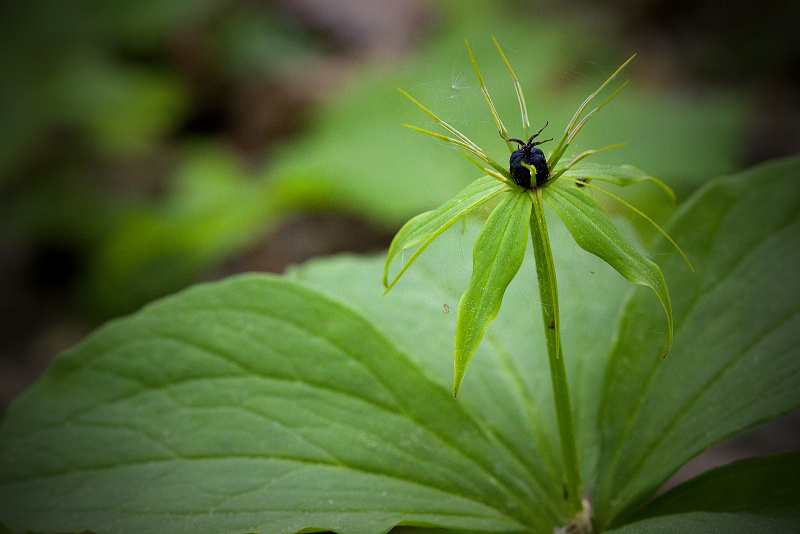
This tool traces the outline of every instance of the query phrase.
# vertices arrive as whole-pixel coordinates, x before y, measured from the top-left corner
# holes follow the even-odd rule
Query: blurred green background
[[[479,174],[456,150],[402,127],[403,122],[434,130],[433,122],[395,90],[400,86],[466,134],[498,161],[508,158],[472,72],[464,40],[469,40],[496,105],[512,135],[522,135],[514,89],[490,39],[494,34],[521,80],[535,129],[548,122],[547,137],[558,137],[579,103],[631,53],[639,54],[622,76],[633,82],[584,129],[570,153],[626,141],[630,145],[598,156],[598,161],[633,164],[668,183],[683,199],[708,179],[800,150],[800,3],[771,1],[734,3],[643,0],[541,2],[441,0],[144,0],[131,2],[36,0],[0,3],[0,352],[2,407],[32,381],[58,352],[73,344],[99,323],[192,283],[247,270],[280,272],[289,264],[332,252],[381,250],[407,218],[448,198]],[[656,188],[641,187],[624,195],[659,221],[671,211]]]

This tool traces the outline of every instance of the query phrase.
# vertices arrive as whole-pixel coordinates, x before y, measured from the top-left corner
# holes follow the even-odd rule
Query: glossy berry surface
[[[542,129],[528,139],[527,143],[515,138],[505,139],[510,142],[512,141],[521,145],[520,148],[512,152],[509,162],[509,171],[516,184],[528,190],[533,187],[531,180],[531,171],[521,163],[525,163],[535,169],[535,186],[540,186],[544,184],[549,176],[549,170],[544,153],[536,146],[553,139],[541,141],[533,141],[547,125],[547,122]]]
[[[510,172],[515,182],[522,187],[528,189],[532,188],[531,181],[531,174],[529,169],[521,164],[524,163],[536,169],[535,180],[535,185],[540,187],[546,180],[549,175],[549,171],[544,153],[538,148],[532,146],[529,150],[524,148],[516,150],[511,154],[510,161]]]

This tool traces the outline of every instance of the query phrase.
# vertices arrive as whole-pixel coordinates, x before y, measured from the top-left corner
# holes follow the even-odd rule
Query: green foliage
[[[505,189],[504,185],[489,175],[474,181],[455,197],[438,208],[421,214],[408,221],[397,234],[389,249],[384,270],[383,282],[389,291],[402,275],[435,238],[460,219],[490,200]],[[416,245],[420,245],[389,285],[388,281],[388,272],[392,262],[407,249]]]
[[[669,352],[672,343],[673,321],[669,293],[663,274],[657,265],[646,258],[622,236],[599,203],[591,196],[573,185],[564,181],[555,181],[544,190],[543,197],[563,221],[578,245],[585,250],[600,257],[631,282],[649,287],[656,293],[666,313],[667,319],[667,337],[665,354]]]
[[[578,106],[557,145],[547,158],[545,179],[540,183],[538,171],[523,161],[522,165],[537,177],[534,187],[523,189],[509,171],[490,158],[470,139],[402,90],[403,94],[453,137],[446,136],[415,127],[411,128],[461,149],[465,156],[488,175],[475,181],[473,185],[435,210],[421,214],[407,223],[395,237],[388,253],[384,276],[385,285],[390,264],[401,251],[414,244],[424,241],[393,281],[392,286],[432,240],[461,216],[487,201],[492,190],[484,191],[492,177],[504,185],[496,193],[504,192],[515,200],[504,199],[492,213],[475,246],[473,277],[459,304],[455,346],[454,396],[458,391],[467,367],[479,345],[485,330],[497,315],[506,288],[516,274],[524,256],[527,226],[531,224],[533,246],[537,254],[537,272],[550,361],[555,385],[554,390],[568,475],[566,491],[571,496],[571,506],[577,510],[580,480],[571,412],[561,352],[557,284],[543,212],[542,198],[546,199],[566,225],[579,245],[607,262],[630,281],[651,287],[660,299],[667,315],[668,328],[667,353],[672,342],[673,327],[671,306],[665,281],[657,265],[645,259],[618,231],[600,205],[585,193],[557,180],[567,171],[581,165],[584,158],[620,145],[585,151],[559,167],[563,155],[589,120],[614,98],[628,82],[624,83],[593,109],[586,111],[591,103],[634,57],[630,57]],[[624,186],[650,179],[674,196],[667,186],[629,165],[613,169],[607,166],[588,168],[589,172],[606,180]],[[486,86],[468,43],[467,48],[478,82],[500,134],[510,152],[515,150]],[[523,124],[528,135],[530,125],[525,100],[518,80],[500,46],[493,38],[498,51],[514,83]],[[494,172],[472,158],[469,154],[495,168]],[[541,129],[528,139],[528,143],[541,133]],[[527,150],[531,148],[523,141],[516,140]],[[515,198],[521,195],[527,197],[526,201]]]
[[[501,145],[476,88],[460,76],[476,59],[469,49],[453,62],[464,35],[479,41],[473,21],[518,36],[510,60],[527,64],[520,81],[505,57],[483,73],[490,84],[511,74],[515,91],[497,91],[492,101],[481,76],[479,85],[502,136],[508,134],[499,117],[519,105],[529,134],[528,104],[538,120],[567,124],[576,100],[565,85],[581,93],[611,69],[591,67],[588,79],[569,57],[595,57],[597,37],[581,37],[581,21],[565,19],[555,25],[537,12],[537,32],[519,11],[500,16],[481,2],[441,4],[443,25],[416,57],[366,70],[315,112],[308,130],[271,151],[267,168],[246,169],[224,140],[171,140],[192,111],[187,79],[162,63],[165,43],[189,27],[208,25],[209,63],[226,82],[277,73],[288,78],[314,69],[307,43],[258,7],[256,17],[225,1],[156,0],[107,6],[38,1],[3,8],[0,103],[6,126],[0,142],[0,185],[14,194],[2,230],[78,241],[93,253],[84,293],[103,314],[114,314],[185,284],[209,263],[240,250],[291,210],[335,207],[389,227],[462,191],[454,200],[407,223],[386,261],[344,259],[309,264],[287,279],[254,276],[198,287],[106,326],[59,360],[44,379],[14,405],[0,425],[0,520],[16,530],[154,532],[291,532],[332,529],[342,533],[380,534],[399,524],[400,530],[549,532],[571,519],[562,480],[578,477],[577,465],[566,465],[555,451],[566,442],[558,433],[536,305],[530,298],[534,269],[523,261],[531,198],[502,182],[508,171],[454,128],[477,131],[481,146]],[[597,527],[630,532],[787,529],[797,521],[797,454],[731,466],[647,503],[656,489],[683,463],[721,438],[798,407],[798,335],[796,158],[710,185],[682,210],[671,227],[700,269],[692,276],[668,247],[656,249],[674,294],[675,350],[663,361],[652,338],[672,338],[672,310],[661,270],[629,245],[586,191],[560,181],[533,199],[543,228],[542,198],[561,216],[580,245],[612,264],[623,276],[654,289],[669,320],[667,331],[651,296],[637,291],[627,300],[615,274],[573,248],[562,228],[553,235],[562,292],[552,325],[566,333],[554,350],[570,378],[584,486],[592,493]],[[694,98],[639,88],[581,137],[591,146],[625,126],[625,139],[637,139],[636,152],[617,155],[690,190],[700,178],[735,167],[743,114],[740,100],[719,94]],[[468,151],[494,169],[464,190],[465,162],[420,145],[395,127],[408,115],[407,102],[386,96],[396,84],[409,88],[450,122],[431,116],[456,138],[425,132]],[[177,163],[164,171],[164,196],[109,201],[86,179],[96,167],[137,160],[166,149]],[[670,189],[635,168],[580,163],[556,172],[623,186],[647,180]],[[418,257],[418,268],[386,299],[375,283],[407,249],[419,245],[398,276]],[[467,237],[444,230],[500,193],[506,193],[479,234],[470,223]],[[456,390],[474,353],[467,398],[456,402],[449,396],[451,339],[456,338]],[[69,133],[68,158],[52,163],[42,140],[59,127]],[[576,114],[551,158],[553,165],[595,110]],[[45,179],[27,186],[24,162],[42,158]],[[773,493],[731,490],[770,482],[780,485]],[[538,270],[541,278],[555,289],[554,270]],[[477,240],[473,266],[462,245]],[[574,163],[599,149],[569,154]],[[522,87],[538,98],[525,104]]]
[[[697,275],[679,267],[682,260],[662,244],[655,249],[672,290],[676,333],[672,351],[664,361],[650,338],[655,333],[664,334],[641,293],[628,302],[606,375],[600,420],[607,433],[603,439],[600,471],[595,492],[597,513],[611,520],[626,508],[640,505],[672,472],[713,443],[751,425],[781,415],[797,407],[800,400],[800,359],[795,355],[800,342],[796,266],[800,260],[800,189],[796,186],[800,171],[800,158],[796,157],[760,166],[729,178],[712,181],[680,209],[668,230],[680,238],[689,257],[696,261]],[[707,423],[713,413],[714,425]]]
[[[435,19],[441,21],[416,50],[395,62],[363,65],[333,95],[312,107],[306,129],[256,155],[269,163],[254,170],[232,156],[236,150],[222,132],[202,140],[219,159],[214,165],[217,179],[253,192],[240,205],[250,217],[237,217],[229,246],[218,246],[219,235],[208,219],[230,220],[226,200],[209,206],[204,214],[182,212],[187,182],[204,182],[201,165],[196,165],[196,141],[181,130],[200,110],[196,74],[213,77],[212,84],[241,87],[255,79],[278,79],[293,87],[318,83],[321,53],[297,24],[266,6],[222,0],[152,0],[130,3],[34,1],[4,5],[0,18],[0,113],[5,127],[0,132],[0,184],[6,199],[1,230],[20,240],[62,242],[87,251],[85,283],[77,289],[95,315],[103,317],[130,311],[152,298],[185,285],[213,263],[252,244],[255,237],[295,210],[338,208],[392,230],[414,214],[434,208],[464,188],[470,168],[459,156],[445,154],[397,128],[408,116],[408,103],[391,95],[397,86],[405,87],[470,134],[495,157],[502,153],[503,142],[481,122],[488,119],[480,90],[468,78],[472,69],[462,39],[489,43],[489,33],[500,27],[509,62],[522,66],[515,90],[524,87],[530,98],[527,105],[535,121],[566,124],[586,90],[609,73],[605,67],[586,63],[586,58],[617,64],[621,50],[599,59],[597,49],[609,50],[610,38],[584,31],[585,20],[542,11],[510,10],[504,2],[437,2]],[[735,169],[746,108],[738,96],[716,93],[695,97],[639,85],[606,117],[581,134],[587,145],[595,146],[625,125],[625,139],[637,139],[637,152],[620,152],[621,160],[630,161],[688,191],[708,175]],[[50,142],[59,143],[64,135],[79,146],[58,147],[69,154],[50,175],[60,183],[42,188],[39,163],[53,156]],[[498,89],[492,94],[498,113],[508,116],[517,110],[515,91]],[[507,65],[487,62],[483,75],[489,85],[508,78]],[[110,191],[96,182],[98,168],[106,170],[112,186],[120,179],[134,190]],[[154,174],[159,195],[141,194]],[[687,167],[684,154],[694,154],[704,165]],[[506,125],[515,136],[526,127],[516,123]],[[199,54],[196,65],[182,56]],[[474,51],[479,60],[487,54],[485,48]],[[187,189],[199,196],[204,188]]]
[[[773,457],[748,459],[710,471],[669,491],[648,506],[644,517],[640,516],[631,519],[631,526],[612,531],[620,533],[674,532],[757,532],[766,528],[770,532],[795,533],[800,520],[800,453],[777,454]]]
[[[473,252],[473,272],[468,288],[460,298],[458,308],[454,362],[455,372],[453,394],[457,394],[468,364],[478,347],[485,331],[498,314],[506,289],[516,275],[523,262],[528,238],[528,223],[533,205],[530,197],[525,191],[507,194],[493,210],[477,238]]]
[[[12,530],[124,532],[292,532],[329,529],[342,533],[382,534],[394,525],[486,532],[549,532],[564,522],[558,440],[552,411],[543,336],[528,289],[536,284],[531,261],[524,263],[470,368],[472,374],[457,401],[449,392],[455,316],[442,305],[456,302],[473,268],[461,245],[472,242],[478,228],[470,223],[466,237],[453,230],[444,233],[389,295],[381,299],[384,260],[344,257],[307,264],[286,278],[251,276],[195,287],[103,327],[57,361],[44,378],[10,408],[0,426],[0,521]],[[800,158],[791,158],[711,183],[683,206],[668,228],[685,247],[699,274],[691,274],[667,243],[658,246],[658,257],[672,288],[676,340],[666,360],[649,337],[665,328],[659,307],[645,289],[626,295],[618,276],[596,257],[577,252],[568,233],[550,224],[559,277],[565,353],[581,356],[565,360],[572,389],[584,483],[593,488],[596,526],[628,533],[763,529],[785,532],[797,517],[798,454],[735,464],[699,478],[648,504],[647,499],[683,463],[724,437],[800,407],[799,296],[794,279],[800,246]]]
[[[586,180],[594,180],[613,184],[621,187],[625,187],[647,181],[651,182],[657,186],[674,202],[675,196],[672,190],[661,181],[645,173],[639,169],[631,165],[626,165],[616,166],[585,162],[582,162],[577,165],[565,170],[562,176]]]
[[[262,182],[253,180],[243,168],[240,159],[223,145],[199,142],[188,151],[184,161],[175,171],[173,192],[159,202],[137,204],[114,215],[114,224],[107,228],[103,245],[96,253],[89,267],[86,285],[82,295],[88,306],[102,314],[114,314],[132,303],[142,302],[188,284],[199,276],[199,271],[217,259],[232,254],[253,241],[258,232],[263,232],[267,221],[275,221],[283,200],[281,193],[270,194]]]

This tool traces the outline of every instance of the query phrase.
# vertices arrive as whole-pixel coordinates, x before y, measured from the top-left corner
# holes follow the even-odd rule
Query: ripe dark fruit
[[[516,183],[520,186],[526,189],[532,188],[530,170],[521,163],[524,163],[532,167],[536,170],[535,177],[535,185],[540,186],[544,184],[549,176],[549,170],[543,151],[536,146],[553,139],[549,139],[542,141],[533,141],[543,130],[549,124],[549,120],[540,131],[530,137],[527,143],[521,140],[514,138],[507,139],[501,135],[506,141],[519,143],[520,148],[511,153],[509,165],[509,172]]]

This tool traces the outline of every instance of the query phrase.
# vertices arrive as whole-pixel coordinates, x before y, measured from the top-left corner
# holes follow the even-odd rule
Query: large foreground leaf
[[[352,311],[292,282],[254,275],[193,289],[104,327],[55,364],[46,376],[9,410],[0,428],[0,520],[13,530],[61,531],[210,533],[237,532],[289,533],[314,528],[345,533],[383,533],[396,524],[436,525],[468,530],[515,531],[552,523],[552,514],[541,508],[542,496],[528,485],[526,468],[509,450],[473,422],[447,389],[433,382],[368,323]]]
[[[800,522],[800,453],[788,453],[766,458],[748,459],[710,471],[669,491],[651,504],[628,526],[612,531],[616,534],[664,534],[689,532],[703,534],[711,534],[720,532],[749,534],[755,532],[783,533],[790,534],[796,533]]]
[[[800,248],[800,157],[794,157],[711,182],[677,212],[670,230],[697,268],[696,274],[689,271],[675,252],[663,243],[656,248],[672,292],[676,327],[673,350],[664,360],[653,337],[665,329],[654,313],[648,295],[637,293],[627,306],[605,379],[600,427],[603,431],[601,469],[595,491],[597,516],[601,524],[612,523],[619,514],[640,504],[684,463],[722,438],[800,407],[800,285],[797,281]]]
[[[304,285],[269,277],[246,277],[193,289],[105,327],[58,361],[45,378],[14,404],[0,425],[0,520],[14,530],[124,532],[293,532],[303,529],[332,529],[341,533],[381,533],[398,524],[451,528],[461,531],[528,531],[548,534],[564,521],[560,463],[533,262],[527,261],[507,289],[502,309],[485,334],[457,401],[450,394],[456,304],[472,273],[470,250],[481,226],[468,223],[466,235],[450,229],[406,273],[403,284],[382,298],[383,256],[365,260],[348,257],[315,262],[293,272]],[[576,418],[584,481],[594,492],[598,521],[605,525],[630,513],[678,466],[720,438],[798,406],[797,310],[800,302],[792,273],[798,260],[796,179],[800,162],[795,158],[712,184],[681,213],[670,231],[699,268],[694,276],[670,248],[659,249],[676,308],[676,344],[665,361],[651,333],[664,330],[662,310],[647,291],[634,293],[618,332],[614,327],[627,283],[600,260],[578,249],[564,229],[548,220],[558,275],[564,354]],[[638,521],[669,521],[667,513]]]
[[[533,252],[528,248],[524,264],[506,290],[499,314],[486,331],[459,392],[458,402],[466,407],[475,419],[491,429],[501,441],[529,466],[532,481],[553,503],[562,504],[561,464],[546,348],[538,296]],[[480,221],[467,224],[466,234],[452,228],[437,239],[404,276],[403,284],[382,298],[383,288],[373,282],[383,276],[382,256],[369,261],[347,256],[311,262],[295,269],[292,275],[351,304],[371,319],[392,341],[417,362],[426,374],[444,387],[451,387],[453,370],[452,349],[457,320],[455,310],[460,297],[469,284],[473,269],[471,250],[484,224]],[[571,384],[594,384],[596,388],[578,387],[571,390],[580,440],[579,445],[584,472],[591,479],[596,459],[597,436],[595,432],[599,385],[611,345],[615,315],[629,284],[597,257],[579,250],[570,236],[553,218],[548,222],[551,233],[551,244],[557,265],[565,360]]]
[[[558,275],[565,356],[579,435],[579,448],[585,484],[595,493],[597,518],[603,525],[631,504],[631,488],[622,488],[630,475],[639,503],[649,497],[678,468],[716,441],[800,406],[800,385],[797,325],[800,297],[794,277],[800,249],[798,233],[800,158],[792,158],[713,182],[677,215],[670,231],[697,267],[693,274],[673,247],[660,243],[655,256],[664,267],[673,300],[681,312],[676,318],[676,344],[667,359],[662,359],[663,311],[647,289],[637,289],[627,306],[619,335],[612,325],[623,284],[607,265],[581,252],[557,224],[549,221]],[[458,398],[521,454],[534,442],[539,456],[529,456],[532,470],[542,478],[559,465],[551,408],[552,397],[536,300],[531,295],[536,283],[529,260],[509,287],[500,312],[470,366],[471,379],[465,382]],[[406,290],[382,299],[368,279],[380,276],[380,265],[362,265],[349,258],[306,265],[295,274],[357,306],[446,387],[450,370],[445,348],[454,334],[454,318],[442,306],[452,306],[467,283],[471,269],[468,252],[477,231],[459,237],[451,230],[429,249],[427,261],[407,273]],[[612,341],[618,343],[604,380],[605,352]],[[622,433],[629,413],[641,412],[623,440]],[[623,490],[627,497],[611,506],[610,499]],[[607,465],[611,451],[618,455],[614,465]],[[600,398],[604,404],[602,418],[596,412]],[[686,308],[699,305],[688,320]],[[635,466],[644,456],[646,463],[639,472]],[[346,282],[333,287],[330,278]],[[629,441],[635,444],[617,451]]]

